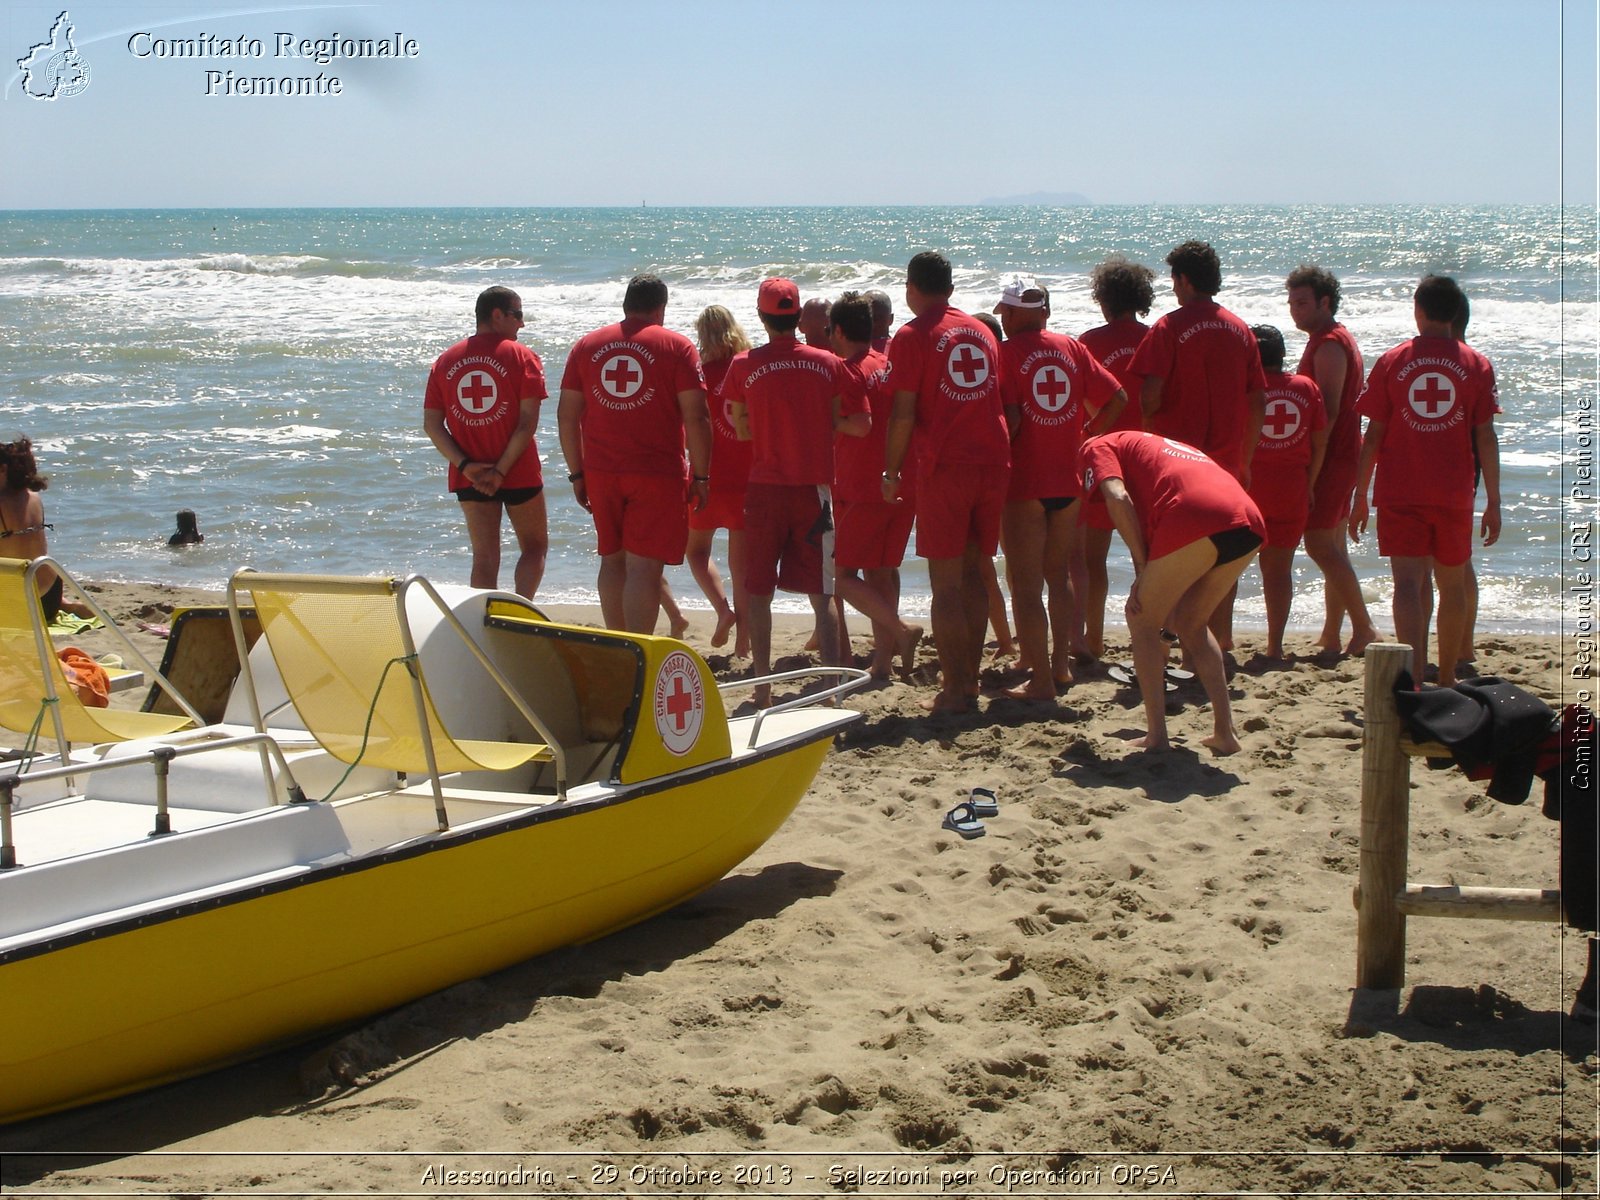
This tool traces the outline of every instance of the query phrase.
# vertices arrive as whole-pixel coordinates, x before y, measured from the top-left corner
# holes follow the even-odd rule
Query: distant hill
[[[1034,192],[1026,194],[985,198],[978,202],[983,206],[1074,206],[1088,205],[1093,202],[1083,194],[1074,192]]]

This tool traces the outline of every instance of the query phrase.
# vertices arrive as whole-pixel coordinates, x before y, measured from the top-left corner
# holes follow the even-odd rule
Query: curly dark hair
[[[45,490],[48,485],[48,478],[39,474],[31,440],[21,436],[16,441],[0,444],[0,462],[4,463],[6,487],[13,490],[20,489],[35,491]]]
[[[1170,252],[1165,261],[1174,274],[1182,274],[1196,291],[1207,296],[1215,295],[1222,288],[1222,277],[1219,257],[1209,243],[1192,239],[1180,245]]]
[[[1332,272],[1315,264],[1303,264],[1288,275],[1286,283],[1287,290],[1305,286],[1310,289],[1317,300],[1328,298],[1330,315],[1338,313],[1341,294],[1340,282]]]
[[[1112,316],[1147,315],[1154,302],[1154,272],[1145,265],[1133,262],[1121,255],[1113,255],[1095,267],[1091,273],[1092,295],[1096,303]]]

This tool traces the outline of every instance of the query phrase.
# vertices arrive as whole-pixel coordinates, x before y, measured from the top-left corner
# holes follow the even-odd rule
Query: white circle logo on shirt
[[[618,353],[607,359],[600,372],[601,385],[607,394],[618,400],[629,400],[640,390],[644,382],[644,371],[636,358],[626,353]]]
[[[475,415],[481,415],[494,407],[497,397],[497,386],[493,376],[484,371],[471,371],[457,383],[457,401],[466,412]]]
[[[1209,461],[1204,453],[1191,445],[1169,438],[1163,437],[1162,440],[1167,448],[1166,453],[1190,461]]]
[[[1032,388],[1034,401],[1042,410],[1053,414],[1066,407],[1071,397],[1071,378],[1063,369],[1053,364],[1045,364],[1033,375]]]
[[[1449,414],[1455,406],[1456,394],[1454,383],[1448,376],[1435,372],[1427,372],[1411,383],[1408,393],[1408,401],[1411,408],[1417,415],[1429,421],[1437,420]]]
[[[974,342],[962,342],[948,358],[946,370],[949,378],[960,390],[968,391],[978,388],[990,378],[991,364],[988,354],[981,344]]]
[[[674,651],[664,659],[658,671],[654,688],[653,709],[656,728],[666,748],[674,755],[683,756],[695,745],[702,729],[705,711],[705,696],[700,674],[690,656],[682,651]]]
[[[1265,409],[1262,426],[1262,434],[1273,440],[1289,440],[1299,432],[1302,424],[1302,414],[1298,406],[1290,400],[1280,397],[1269,400]]]

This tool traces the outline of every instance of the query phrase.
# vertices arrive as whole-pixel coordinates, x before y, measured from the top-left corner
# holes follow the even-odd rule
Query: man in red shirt
[[[1253,325],[1267,382],[1265,416],[1253,463],[1249,494],[1266,519],[1266,541],[1259,558],[1268,628],[1267,659],[1284,658],[1283,638],[1293,598],[1293,560],[1310,512],[1310,489],[1322,465],[1328,436],[1323,397],[1314,381],[1301,374],[1287,375],[1283,370],[1286,349],[1282,333],[1271,325]]]
[[[834,452],[835,581],[838,595],[873,621],[874,647],[870,672],[879,681],[889,680],[895,655],[899,654],[905,671],[912,669],[923,628],[903,621],[899,616],[900,570],[915,516],[911,504],[885,502],[882,497],[881,478],[886,430],[893,397],[882,386],[887,373],[887,357],[872,349],[872,308],[866,296],[848,291],[830,307],[829,324],[833,351],[843,363],[842,411],[869,411],[872,424],[866,437],[836,434]],[[841,652],[849,648],[841,639]]]
[[[1419,336],[1385,353],[1373,367],[1357,408],[1369,421],[1361,451],[1348,531],[1356,541],[1369,523],[1368,490],[1375,473],[1379,552],[1389,558],[1394,585],[1393,610],[1397,640],[1413,647],[1413,684],[1420,689],[1427,660],[1431,575],[1438,587],[1439,684],[1448,687],[1455,685],[1455,651],[1461,644],[1466,621],[1465,565],[1472,549],[1475,446],[1487,499],[1480,527],[1486,548],[1497,540],[1501,529],[1498,445],[1493,424],[1498,394],[1490,361],[1453,337],[1452,324],[1461,309],[1461,291],[1449,277],[1427,276],[1414,293],[1414,316]]]
[[[502,509],[509,517],[520,548],[513,583],[519,594],[532,599],[542,578],[548,545],[547,518],[539,456],[533,440],[540,402],[548,395],[538,354],[516,341],[525,322],[520,296],[506,287],[491,287],[479,295],[476,306],[477,333],[451,347],[437,359],[426,384],[423,430],[450,465],[447,485],[461,503],[472,553],[471,586],[498,588]]]
[[[1307,552],[1323,575],[1325,622],[1316,644],[1327,653],[1340,652],[1342,618],[1348,612],[1353,633],[1343,652],[1354,656],[1378,638],[1346,549],[1346,530],[1360,450],[1360,419],[1355,410],[1364,377],[1363,359],[1351,332],[1335,318],[1340,302],[1340,283],[1332,273],[1315,265],[1302,265],[1287,277],[1287,303],[1294,326],[1309,336],[1296,373],[1312,378],[1322,395],[1329,427],[1326,456],[1313,481],[1312,501],[1304,535]]]
[[[1019,699],[1054,701],[1058,690],[1072,682],[1071,652],[1081,624],[1071,567],[1079,539],[1079,524],[1074,506],[1081,493],[1077,456],[1084,437],[1108,431],[1128,401],[1118,380],[1078,340],[1045,329],[1051,312],[1048,292],[1032,276],[1017,274],[1006,279],[996,308],[1006,339],[1000,346],[1002,397],[1008,408],[1015,407],[1019,414],[1011,445],[1011,475],[1003,519],[1004,547],[1023,668],[1032,672],[1028,683],[1007,694]],[[1043,597],[1048,586],[1048,615]]]
[[[606,626],[637,633],[653,633],[660,611],[663,564],[683,562],[687,534],[686,491],[696,507],[703,507],[707,498],[711,437],[704,380],[696,348],[686,337],[663,326],[669,290],[655,275],[641,275],[630,281],[623,302],[624,320],[584,335],[570,351],[561,383],[558,420],[561,443],[577,501],[593,514],[601,559],[598,586]]]
[[[1091,271],[1092,296],[1107,323],[1080,334],[1080,341],[1116,378],[1131,400],[1108,432],[1142,429],[1142,412],[1137,399],[1141,393],[1141,379],[1132,369],[1133,358],[1149,328],[1139,318],[1147,315],[1154,302],[1153,271],[1120,255],[1111,255]],[[1089,506],[1079,514],[1085,583],[1082,601],[1084,628],[1083,650],[1090,658],[1098,658],[1104,650],[1104,616],[1109,587],[1107,563],[1112,536],[1110,521],[1100,506]]]
[[[1135,354],[1132,369],[1143,377],[1141,402],[1146,428],[1199,448],[1248,487],[1250,463],[1259,436],[1264,402],[1264,380],[1257,348],[1246,324],[1212,299],[1223,286],[1219,258],[1208,242],[1190,241],[1175,248],[1166,258],[1179,309],[1158,319]],[[1232,649],[1232,591],[1223,596],[1210,625],[1223,651]]]
[[[769,278],[759,286],[757,309],[769,339],[766,345],[736,355],[722,384],[729,412],[741,438],[754,444],[745,509],[745,561],[753,671],[757,677],[771,673],[771,602],[776,588],[807,593],[816,618],[820,652],[825,663],[838,665],[841,657],[837,626],[832,613],[833,527],[830,487],[833,477],[833,439],[836,432],[865,437],[871,425],[867,412],[843,412],[844,365],[832,352],[801,344],[795,336],[801,312],[798,289],[790,279]],[[755,688],[754,701],[760,708],[770,703],[770,685]]]
[[[888,387],[894,400],[886,443],[882,498],[896,501],[914,430],[918,439],[916,553],[927,560],[932,594],[932,626],[942,674],[941,691],[925,706],[939,712],[963,712],[973,707],[989,605],[980,564],[997,550],[1010,463],[1008,426],[999,386],[998,349],[992,334],[979,322],[949,305],[954,279],[949,261],[929,250],[911,258],[904,294],[915,319],[902,326],[890,343]]]

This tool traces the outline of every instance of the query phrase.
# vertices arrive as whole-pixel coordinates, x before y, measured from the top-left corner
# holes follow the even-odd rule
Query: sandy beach
[[[924,642],[914,684],[894,683],[847,700],[865,716],[842,739],[792,820],[748,862],[696,900],[620,934],[440,992],[334,1036],[188,1082],[0,1131],[7,1193],[660,1194],[1439,1194],[1595,1192],[1597,1035],[1565,1015],[1583,968],[1584,938],[1553,924],[1412,919],[1404,991],[1359,997],[1354,990],[1362,677],[1360,661],[1299,660],[1269,671],[1246,634],[1231,687],[1245,751],[1217,759],[1199,746],[1211,723],[1196,682],[1173,694],[1173,753],[1138,754],[1123,739],[1142,728],[1136,693],[1096,672],[1050,707],[986,696],[975,716],[926,717],[918,705],[933,690],[933,648]],[[1499,805],[1461,774],[1413,768],[1411,878],[1420,882],[1556,887],[1557,828],[1538,808]],[[1561,683],[1560,645],[1554,637],[1485,637],[1477,666],[1555,702]],[[165,623],[174,606],[216,597],[154,585],[101,584],[96,597],[123,624]],[[979,784],[997,792],[1001,812],[974,841],[940,828],[942,814]],[[806,627],[780,618],[775,669],[798,664]],[[722,674],[736,666],[708,648],[709,616],[697,613],[688,639]],[[96,654],[116,647],[106,631],[72,639]],[[1111,659],[1126,657],[1125,633],[1113,623]],[[560,610],[558,619],[598,620],[594,610]],[[160,639],[137,635],[158,659]]]

